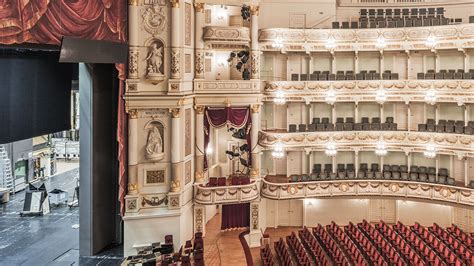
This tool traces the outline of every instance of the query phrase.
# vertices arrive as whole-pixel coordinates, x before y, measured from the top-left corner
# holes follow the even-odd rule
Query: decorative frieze
[[[321,132],[306,132],[286,133],[267,131],[260,131],[259,136],[259,145],[270,148],[277,143],[282,143],[287,148],[310,148],[314,150],[325,150],[327,144],[332,143],[336,146],[338,150],[351,150],[355,147],[368,151],[375,150],[378,142],[383,140],[388,150],[395,150],[404,151],[408,149],[413,152],[424,152],[428,144],[436,146],[437,153],[460,156],[474,157],[474,150],[471,148],[474,143],[474,135],[452,134],[408,131],[343,131]]]
[[[240,203],[253,201],[259,197],[259,187],[258,182],[254,181],[247,185],[228,186],[214,187],[207,187],[201,184],[195,184],[195,202],[206,205],[208,204],[215,205],[213,204],[236,203]]]
[[[181,61],[181,57],[180,59],[181,54],[180,50],[177,48],[172,48],[171,53],[171,67],[170,65],[171,77],[173,79],[179,79],[181,75],[181,66],[180,68]]]
[[[127,213],[131,213],[138,212],[139,211],[138,200],[138,195],[134,196],[127,195],[125,198],[125,203],[126,211]]]
[[[159,35],[164,33],[167,28],[168,22],[166,12],[166,7],[154,4],[154,5],[149,6],[142,10],[142,18],[143,22],[142,24],[145,30],[153,36],[156,37]]]
[[[141,203],[141,207],[143,208],[152,207],[158,207],[163,206],[164,208],[167,204],[168,206],[168,197],[165,195],[160,195],[142,195]]]
[[[230,44],[234,44],[238,43],[243,44],[249,44],[250,40],[250,32],[249,28],[245,27],[218,26],[206,26],[204,28],[203,39],[206,43],[213,42],[223,43],[227,42]]]
[[[260,79],[260,51],[252,51],[251,54],[251,78],[254,79]]]
[[[136,79],[139,77],[138,68],[138,60],[139,54],[138,50],[134,49],[135,48],[130,48],[129,53],[129,71],[128,75],[130,79]]]
[[[339,180],[311,182],[285,183],[272,183],[264,179],[262,184],[261,193],[262,197],[280,200],[289,199],[313,198],[343,196],[375,196],[398,197],[433,200],[460,204],[465,205],[474,206],[474,190],[467,188],[437,184],[432,184],[406,181],[384,180]]]
[[[195,78],[198,79],[204,79],[205,69],[205,65],[204,67],[205,61],[205,55],[204,51],[197,50],[195,54]]]
[[[231,94],[242,93],[246,94],[251,93],[260,93],[260,82],[256,81],[235,80],[209,81],[202,81],[194,81],[194,87],[195,93],[219,93],[226,94],[233,93]]]

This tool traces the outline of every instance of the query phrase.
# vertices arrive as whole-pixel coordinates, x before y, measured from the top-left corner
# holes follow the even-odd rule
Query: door
[[[413,130],[417,130],[418,128],[418,124],[420,124],[425,123],[424,118],[424,113],[423,104],[421,103],[413,103],[411,104],[410,105],[410,128]]]
[[[274,200],[266,200],[266,220],[267,222],[266,227],[271,227],[275,228],[276,226],[276,219],[275,215],[276,209],[277,211],[276,205],[278,201]]]
[[[399,73],[399,78],[402,79],[407,79],[407,57],[405,53],[395,54],[394,61],[393,72],[395,73]]]
[[[407,112],[407,105],[406,105],[403,103],[395,103],[395,109],[394,120],[397,125],[398,130],[407,130],[408,121]]]
[[[369,199],[369,216],[368,218],[369,222],[374,223],[376,223],[382,220],[382,200],[378,199]]]
[[[455,178],[456,181],[459,181],[464,183],[465,179],[464,172],[464,159],[460,160],[455,157],[453,161],[453,168],[451,176]]]
[[[471,228],[474,228],[473,224],[474,220],[474,219],[471,219],[472,213],[473,212],[469,210],[464,208],[456,207],[455,206],[454,211],[453,223],[463,230],[463,231],[470,232]]]
[[[290,226],[290,200],[279,200],[278,202],[277,200],[278,214],[278,225],[281,226]]]
[[[298,227],[303,226],[303,201],[301,200],[291,200],[290,203],[290,225],[293,226]]]

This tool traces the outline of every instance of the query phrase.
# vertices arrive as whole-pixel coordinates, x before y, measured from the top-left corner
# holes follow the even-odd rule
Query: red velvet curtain
[[[244,228],[250,226],[250,203],[242,203],[240,204],[222,205],[222,215],[221,230],[231,229]]]
[[[121,42],[126,42],[127,12],[127,1],[107,0],[0,0],[0,43],[5,44],[25,43],[60,44],[62,36],[71,36],[81,38],[99,40],[105,40]]]
[[[118,70],[119,86],[118,108],[117,109],[118,114],[117,129],[118,154],[119,170],[119,192],[120,212],[123,217],[125,210],[125,198],[127,191],[127,155],[128,145],[127,141],[128,123],[127,117],[125,109],[125,101],[124,96],[125,92],[126,64],[116,64],[116,69]]]
[[[229,128],[233,128],[238,129],[245,128],[246,134],[246,138],[248,146],[252,147],[251,143],[251,139],[250,132],[252,123],[251,118],[249,107],[205,107],[204,124],[204,170],[208,169],[208,164],[206,152],[210,141],[210,130],[211,126],[215,128],[220,128],[226,126]],[[250,167],[252,162],[251,157],[251,153],[249,153],[249,165]]]

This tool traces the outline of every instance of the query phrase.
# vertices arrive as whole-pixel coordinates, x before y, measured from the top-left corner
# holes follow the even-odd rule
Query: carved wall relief
[[[147,63],[147,79],[155,81],[160,81],[164,79],[164,45],[161,40],[155,39],[150,45],[146,59]]]
[[[175,48],[171,50],[171,77],[175,79],[179,78],[180,76],[180,71],[181,73],[180,66],[181,62],[180,58],[181,54],[179,50],[176,48]]]
[[[191,54],[185,54],[185,73],[191,73],[191,68],[192,70],[191,64],[192,66],[191,61]]]
[[[191,171],[192,173],[191,168],[191,161],[187,161],[185,164],[185,185],[189,183],[190,181],[191,183],[192,178]]]
[[[185,44],[186,46],[190,46],[191,44],[192,35],[191,30],[192,25],[191,18],[191,13],[192,11],[191,4],[186,2],[185,5]]]
[[[159,122],[155,121],[149,124],[149,130],[145,150],[145,155],[148,160],[156,161],[160,160],[164,158],[164,145],[163,136],[164,130],[163,125]]]
[[[189,108],[185,110],[185,156],[187,156],[191,154],[192,146],[192,139],[191,134],[192,136],[191,123],[191,108]]]
[[[165,171],[163,170],[152,170],[150,171],[146,171],[145,182],[145,184],[150,185],[162,184],[165,183]]]
[[[133,79],[138,78],[138,51],[134,49],[130,49],[129,54],[129,78]]]
[[[167,22],[166,11],[165,7],[158,4],[154,4],[150,6],[143,10],[142,14],[143,24],[144,29],[153,36],[155,37],[162,33],[166,30],[167,26]]]

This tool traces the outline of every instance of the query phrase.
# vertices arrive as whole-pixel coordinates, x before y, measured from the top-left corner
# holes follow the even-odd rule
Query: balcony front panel
[[[241,94],[256,93],[260,93],[260,81],[236,80],[200,81],[195,80],[194,83],[194,90],[196,94],[210,94],[208,93],[217,94],[235,94],[233,93]]]
[[[385,102],[425,102],[425,97],[428,91],[432,91],[436,92],[437,102],[452,102],[460,105],[474,102],[474,80],[374,80],[370,81],[362,80],[346,81],[270,81],[266,83],[264,91],[265,93],[265,100],[272,101],[278,91],[284,91],[287,101],[324,102],[328,91],[334,91],[338,101],[344,101],[371,102],[376,101],[376,92],[382,90],[385,92],[386,98]]]
[[[366,180],[351,180],[307,182],[291,183],[272,183],[264,179],[262,184],[261,195],[266,198],[278,200],[328,197],[347,196],[358,197],[375,196],[396,197],[420,199],[434,200],[438,201],[474,206],[474,190],[472,189],[453,186],[404,181]]]
[[[464,49],[474,47],[474,24],[461,24],[457,25],[453,25],[426,27],[394,28],[360,29],[299,29],[277,28],[261,29],[259,35],[259,40],[263,50],[282,50],[271,46],[277,40],[282,42],[284,51],[304,51],[308,52],[327,51],[326,42],[333,37],[335,43],[331,50],[342,51],[364,51],[381,50],[377,45],[377,40],[382,36],[385,40],[386,44],[383,50],[402,50],[402,51],[431,49],[433,47],[427,47],[426,40],[430,37],[435,37],[437,42],[434,48],[439,49]]]
[[[270,148],[277,143],[282,143],[286,149],[297,148],[303,148],[311,150],[325,150],[327,144],[330,143],[334,144],[338,150],[375,150],[376,146],[379,141],[384,141],[388,151],[419,152],[424,152],[429,144],[435,145],[437,154],[454,155],[460,157],[474,157],[474,136],[470,135],[440,133],[404,131],[335,131],[313,132],[300,132],[290,133],[274,131],[260,131],[259,136],[259,144],[266,148]]]
[[[259,197],[259,185],[255,180],[253,182],[247,185],[226,186],[212,187],[208,187],[201,184],[195,185],[195,195],[194,199],[196,203],[207,205],[222,204],[228,204],[243,203],[253,201]]]
[[[228,49],[229,48],[240,45],[248,46],[250,41],[250,29],[246,27],[224,26],[208,26],[203,28],[203,40],[209,45],[215,48],[225,48],[226,46],[219,47],[222,45],[228,45]]]

